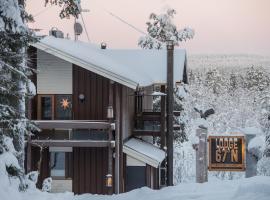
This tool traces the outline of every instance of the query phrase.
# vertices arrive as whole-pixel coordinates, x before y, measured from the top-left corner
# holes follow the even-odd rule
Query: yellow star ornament
[[[61,108],[62,106],[64,110],[68,108],[69,108],[70,102],[69,103],[68,99],[62,99],[60,103],[61,103]]]

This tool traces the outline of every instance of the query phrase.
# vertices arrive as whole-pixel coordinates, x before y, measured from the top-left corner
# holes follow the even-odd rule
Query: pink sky
[[[83,9],[90,9],[89,13],[83,13],[84,18],[91,42],[98,43],[105,41],[109,48],[138,48],[137,45],[138,38],[142,35],[126,25],[109,15],[105,10],[108,10],[124,19],[128,22],[146,32],[146,22],[150,13],[155,12],[159,13],[164,11],[165,8],[169,7],[173,8],[177,11],[177,15],[174,20],[175,24],[180,28],[187,26],[192,27],[195,31],[195,39],[181,44],[181,48],[186,48],[189,53],[244,53],[270,55],[270,0],[81,0]],[[45,8],[44,5],[45,0],[27,0],[27,8],[29,12],[35,16],[36,23],[30,25],[31,27],[43,29],[42,33],[47,34],[50,27],[56,27],[62,30],[65,34],[68,33],[73,39],[73,28],[74,18],[61,20],[58,16],[59,10],[57,6]],[[78,38],[83,41],[88,41],[85,32]]]

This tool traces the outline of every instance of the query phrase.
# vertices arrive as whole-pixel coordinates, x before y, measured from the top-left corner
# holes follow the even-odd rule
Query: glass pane
[[[50,162],[51,176],[61,177],[65,177],[65,152],[51,152],[50,157]]]
[[[108,140],[108,133],[106,131],[96,130],[77,129],[73,129],[71,137],[72,140]]]
[[[50,97],[41,97],[41,119],[44,120],[51,120],[52,118],[52,98]]]
[[[71,95],[56,95],[56,119],[61,120],[71,120],[72,118],[72,99]]]

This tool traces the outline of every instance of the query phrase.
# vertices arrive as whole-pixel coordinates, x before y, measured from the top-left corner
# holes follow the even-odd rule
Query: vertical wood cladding
[[[73,192],[76,194],[88,193],[97,194],[107,194],[107,189],[105,185],[105,181],[106,175],[108,171],[108,148],[88,148],[74,147],[73,150]]]
[[[106,115],[109,97],[109,88],[110,80],[94,73],[73,64],[73,119],[78,120],[106,120]],[[85,101],[80,101],[78,97],[82,93],[85,97]]]

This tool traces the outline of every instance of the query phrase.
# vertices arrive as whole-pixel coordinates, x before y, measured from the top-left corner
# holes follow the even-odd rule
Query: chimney
[[[173,92],[174,90],[174,86],[173,81],[174,73],[173,69],[174,69],[173,63],[174,59],[174,43],[172,40],[168,40],[170,41],[167,41],[167,107],[166,105],[167,111],[167,138],[166,142],[167,148],[167,186],[173,186],[173,114],[174,96]]]
[[[101,45],[101,49],[106,49],[107,48],[107,44],[104,42],[102,42]]]

